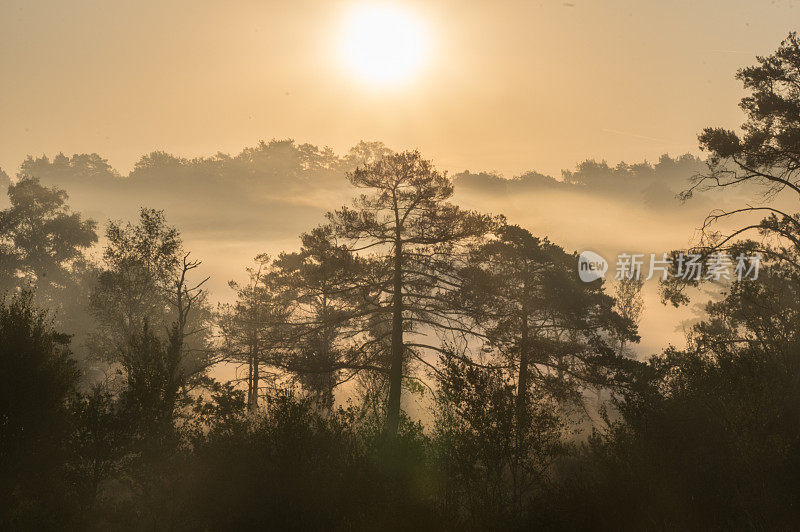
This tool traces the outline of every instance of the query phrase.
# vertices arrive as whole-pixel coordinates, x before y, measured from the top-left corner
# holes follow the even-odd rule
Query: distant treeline
[[[217,154],[211,157],[185,158],[158,151],[143,156],[129,173],[122,175],[99,154],[83,154],[28,157],[16,171],[16,178],[36,177],[44,184],[68,190],[73,208],[100,220],[134,216],[140,205],[169,210],[170,218],[179,223],[186,235],[230,239],[285,238],[297,234],[321,220],[321,214],[348,201],[352,193],[345,175],[361,164],[375,160],[392,151],[381,142],[361,142],[342,156],[329,149],[285,140],[272,140],[244,149],[237,155]],[[674,158],[662,154],[657,163],[620,163],[612,167],[603,161],[587,160],[571,171],[564,171],[559,180],[533,171],[510,179],[493,173],[462,172],[451,175],[457,196],[466,195],[489,199],[536,193],[576,194],[591,197],[597,201],[617,201],[646,206],[657,216],[669,217],[680,204],[677,195],[685,186],[689,178],[704,169],[704,162],[690,154]]]
[[[239,201],[247,200],[242,193],[258,193],[261,199],[293,199],[299,194],[310,194],[311,198],[324,198],[327,192],[346,190],[344,175],[360,164],[372,161],[390,152],[389,148],[379,142],[360,142],[341,157],[328,148],[322,148],[309,144],[298,144],[291,140],[272,140],[244,150],[235,156],[219,153],[211,157],[185,158],[158,151],[142,156],[129,173],[123,176],[98,154],[84,154],[29,157],[22,162],[17,173],[17,178],[36,177],[44,183],[79,190],[83,187],[100,187],[100,193],[107,188],[120,192],[144,191],[156,187],[163,192],[178,191],[197,197],[206,197],[219,201],[235,198]],[[675,197],[685,185],[687,179],[706,168],[704,161],[695,156],[687,154],[674,158],[664,153],[654,164],[646,162],[630,164],[623,162],[611,167],[604,161],[587,160],[579,164],[575,170],[564,170],[559,179],[533,171],[509,178],[493,173],[463,171],[452,176],[455,186],[467,191],[494,194],[529,192],[544,189],[579,189],[598,194],[620,194],[638,200],[640,192],[652,206],[674,206]],[[8,181],[6,174],[0,174],[0,180]],[[221,199],[216,197],[217,192],[223,194]]]
[[[615,166],[610,166],[604,161],[587,160],[579,164],[575,170],[564,170],[560,180],[537,172],[529,172],[509,179],[496,174],[463,172],[453,176],[456,189],[485,194],[516,194],[552,190],[579,192],[602,196],[610,196],[637,202],[642,201],[650,207],[664,209],[675,208],[678,203],[677,195],[686,184],[687,179],[705,170],[705,162],[698,157],[688,154],[673,158],[664,153],[655,164],[646,162],[631,164],[621,162]]]

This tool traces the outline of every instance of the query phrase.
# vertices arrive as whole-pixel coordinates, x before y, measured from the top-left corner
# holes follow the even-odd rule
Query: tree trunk
[[[391,362],[389,376],[389,392],[385,433],[388,438],[394,438],[398,432],[400,413],[404,354],[403,327],[402,276],[402,243],[399,234],[395,241],[394,272],[392,311],[392,331]]]
[[[247,359],[248,374],[247,379],[247,403],[248,411],[250,410],[252,402],[253,386],[253,360],[252,349],[251,349]]]
[[[513,506],[517,512],[521,494],[520,484],[522,472],[519,466],[523,451],[523,438],[528,427],[527,404],[527,398],[529,375],[529,346],[528,315],[525,302],[522,306],[520,343],[520,355],[517,392],[515,408],[516,426],[516,451],[513,466],[513,483],[514,487],[513,498]]]
[[[250,410],[251,413],[256,413],[258,410],[259,377],[259,369],[258,354],[256,353],[253,358],[253,386]]]
[[[258,349],[252,349],[249,362],[248,403],[248,412],[251,414],[257,412],[258,406],[258,394],[259,376],[258,353]]]
[[[527,396],[529,377],[529,342],[528,319],[527,310],[523,304],[521,323],[520,356],[518,378],[518,384],[516,402],[516,414],[518,442],[527,427]]]

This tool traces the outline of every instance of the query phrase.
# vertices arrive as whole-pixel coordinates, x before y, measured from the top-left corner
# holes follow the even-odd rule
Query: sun
[[[413,13],[397,5],[385,3],[355,5],[346,16],[341,43],[341,55],[347,67],[361,81],[380,86],[395,85],[409,80],[422,69],[429,53],[429,39],[427,29],[420,19]]]

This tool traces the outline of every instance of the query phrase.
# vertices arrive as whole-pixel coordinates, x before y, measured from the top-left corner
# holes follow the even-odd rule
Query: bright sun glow
[[[426,29],[419,19],[412,13],[395,5],[381,3],[377,4],[355,6],[350,12],[345,24],[341,51],[344,60],[350,68],[362,81],[377,85],[389,85],[399,83],[409,79],[422,68],[427,57],[429,45],[429,41]]]

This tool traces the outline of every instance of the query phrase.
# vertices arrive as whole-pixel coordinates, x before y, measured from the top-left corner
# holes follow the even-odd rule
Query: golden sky
[[[737,126],[742,120],[736,105],[742,93],[733,76],[737,68],[753,63],[755,54],[769,54],[800,21],[800,2],[793,0],[755,1],[582,0],[560,1],[464,1],[392,2],[413,16],[430,35],[429,50],[423,69],[394,87],[369,86],[347,69],[339,53],[345,14],[373,2],[241,1],[0,0],[0,166],[12,174],[26,154],[98,152],[125,173],[142,154],[158,149],[189,156],[237,151],[262,139],[291,138],[343,151],[361,139],[382,140],[394,149],[417,148],[447,170],[494,170],[510,175],[533,169],[555,174],[588,157],[631,161],[696,150],[696,134],[706,125]]]

